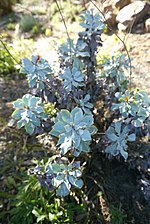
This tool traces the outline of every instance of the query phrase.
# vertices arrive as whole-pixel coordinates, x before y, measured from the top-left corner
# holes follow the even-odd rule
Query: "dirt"
[[[128,216],[120,223],[141,224],[150,224],[150,214],[149,212],[150,206],[145,199],[139,183],[139,179],[141,178],[141,174],[137,169],[133,169],[129,168],[128,164],[118,160],[114,159],[111,161],[106,159],[104,155],[98,152],[94,152],[91,162],[91,166],[89,167],[87,180],[89,177],[93,177],[88,180],[88,190],[92,189],[89,194],[89,198],[94,202],[95,207],[98,212],[98,206],[101,206],[101,211],[102,217],[96,220],[94,215],[94,211],[91,208],[91,212],[93,217],[93,224],[98,223],[102,223],[106,224],[111,223],[111,211],[110,209],[112,204],[116,206],[121,205],[121,211]],[[97,193],[101,192],[102,197]]]

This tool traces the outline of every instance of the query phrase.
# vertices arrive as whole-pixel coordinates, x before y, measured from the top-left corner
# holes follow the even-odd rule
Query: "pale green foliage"
[[[127,218],[127,214],[124,214],[122,209],[122,205],[120,203],[119,206],[110,205],[111,219],[111,223],[114,224],[125,224],[125,218]]]
[[[124,157],[124,158],[126,161],[128,157],[128,153],[126,151],[127,147],[128,149],[127,142],[127,141],[131,141],[129,142],[135,141],[136,137],[134,133],[130,134],[129,133],[130,131],[127,126],[123,126],[121,122],[117,121],[119,122],[115,122],[115,126],[110,126],[107,131],[106,134],[111,143],[106,149],[105,152],[108,153],[113,154],[111,155],[116,156],[120,154]]]
[[[34,26],[37,26],[38,22],[37,21],[33,16],[29,15],[24,15],[21,19],[20,24],[22,31],[27,32],[31,31]]]
[[[41,125],[41,120],[47,118],[47,116],[45,113],[41,104],[41,100],[39,97],[35,97],[29,94],[25,94],[22,99],[17,99],[13,104],[15,110],[12,115],[13,118],[17,120],[18,120],[17,125],[19,129],[23,127],[26,129],[27,133],[32,134],[34,133],[36,127]]]
[[[63,80],[63,84],[66,90],[69,92],[73,90],[73,87],[76,87],[74,88],[85,86],[84,81],[84,76],[81,71],[80,68],[80,66],[77,60],[75,60],[73,64],[73,68],[71,69],[68,67],[66,68],[64,72],[61,76],[61,77]]]
[[[81,108],[76,107],[70,112],[67,110],[62,110],[58,113],[52,130],[50,133],[55,136],[59,138],[57,145],[60,145],[61,151],[63,155],[67,153],[67,152],[71,150],[74,156],[78,156],[81,152],[87,152],[91,151],[89,145],[92,139],[91,135],[95,134],[97,130],[97,129],[93,124],[94,120],[92,114],[86,115],[88,114],[84,114]]]
[[[47,168],[47,173],[54,176],[53,177],[51,184],[57,189],[56,192],[58,196],[65,196],[69,195],[71,187],[82,188],[83,184],[83,182],[80,178],[82,174],[81,170],[80,169],[80,164],[79,160],[78,162],[69,163],[67,158],[63,157],[63,162],[62,160],[58,161],[55,161],[49,164]]]
[[[51,70],[50,66],[47,61],[41,58],[39,57],[41,56],[32,56],[32,60],[30,61],[29,59],[25,58],[23,60],[23,67],[21,72],[27,74],[29,84],[30,88],[33,88],[44,89],[44,82],[49,78],[52,73],[52,68]]]
[[[121,114],[124,118],[130,117],[132,124],[136,127],[141,127],[145,121],[145,120],[150,118],[150,99],[149,99],[147,94],[143,91],[132,91],[126,90],[124,94],[118,93],[115,94],[115,95],[118,99],[119,103],[112,106],[112,110],[117,110],[118,108]]]
[[[56,115],[58,111],[58,109],[56,107],[56,103],[47,103],[45,104],[44,105],[44,109],[45,113],[49,115],[51,117],[57,116]]]
[[[34,46],[34,40],[32,39],[25,39],[22,35],[21,37],[17,37],[12,40],[13,41],[11,45],[12,45],[12,48],[10,50],[11,53],[14,57],[15,59],[16,57],[19,62],[23,61],[22,60],[22,58],[28,57],[30,58],[32,54]],[[19,66],[19,68],[22,66],[18,65],[17,64],[17,69]]]

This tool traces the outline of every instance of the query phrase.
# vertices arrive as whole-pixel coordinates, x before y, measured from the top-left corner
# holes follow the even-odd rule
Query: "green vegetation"
[[[120,203],[119,207],[117,207],[113,205],[110,206],[110,210],[112,218],[111,220],[112,224],[125,224],[124,220],[126,219],[127,215],[123,213],[121,204]]]
[[[63,12],[65,16],[65,20],[70,22],[74,22],[74,21],[78,20],[77,14],[78,16],[79,14],[83,9],[82,5],[80,4],[75,4],[69,1],[65,1],[67,0],[61,2],[61,9]],[[48,10],[50,19],[54,22],[62,21],[61,20],[61,19],[57,6],[55,2],[53,2],[49,8]]]
[[[18,70],[19,71],[22,58],[23,57],[26,55],[28,57],[30,57],[33,47],[34,42],[31,38],[30,40],[22,38],[18,39],[19,38],[14,39],[13,42],[8,44],[7,39],[7,34],[5,33],[2,34],[2,39],[3,42],[4,43],[0,42],[0,76],[5,77],[3,76],[7,75],[6,78],[13,76],[14,74],[18,74]],[[20,77],[22,77],[21,74]]]
[[[29,15],[26,15],[22,16],[20,23],[20,26],[23,32],[28,32],[32,30],[34,33],[38,33],[39,28],[38,27],[38,22],[33,16]]]
[[[7,75],[5,74],[13,73],[15,70],[16,72],[15,63],[13,59],[6,49],[5,49],[3,44],[0,41],[0,76]],[[5,41],[4,43],[5,45],[10,52],[12,49],[11,45],[10,47]]]
[[[14,206],[13,207],[10,211],[10,223],[13,224],[20,223],[24,224],[43,223],[53,223],[57,224],[60,223],[75,223],[78,217],[79,216],[75,214],[80,214],[80,218],[79,218],[81,222],[87,224],[85,216],[86,218],[87,209],[85,205],[81,203],[82,204],[78,204],[72,195],[66,203],[65,200],[61,198],[57,198],[54,193],[49,192],[45,187],[41,187],[40,183],[39,182],[36,177],[30,176],[26,176],[28,177],[25,177],[23,182],[18,188],[18,192],[16,197],[11,199],[11,206]],[[43,180],[41,179],[40,181],[44,181],[44,178]]]

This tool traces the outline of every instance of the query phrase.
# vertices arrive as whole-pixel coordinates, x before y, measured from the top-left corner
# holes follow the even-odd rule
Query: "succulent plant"
[[[126,90],[124,95],[118,92],[115,95],[120,103],[116,104],[115,103],[112,107],[112,110],[117,110],[118,108],[123,117],[128,118],[126,117],[130,117],[131,119],[131,123],[136,127],[141,127],[146,120],[150,118],[150,100],[145,92],[139,90],[130,92],[129,90]]]
[[[57,161],[54,161],[47,166],[47,170],[46,173],[51,176],[53,176],[52,181],[51,179],[51,184],[56,190],[57,195],[60,196],[65,196],[69,195],[70,191],[72,186],[80,189],[83,185],[83,182],[81,178],[82,174],[80,166],[80,162],[75,162],[69,163],[68,159],[64,157],[60,160],[61,161],[55,160]],[[64,160],[65,158],[65,162],[63,161],[62,160],[62,159]]]
[[[29,87],[32,88],[44,89],[44,83],[49,77],[52,73],[52,68],[51,70],[50,66],[47,61],[42,58],[39,56],[32,56],[31,62],[29,59],[25,58],[23,60],[23,67],[21,72],[27,74],[28,81],[29,83]]]
[[[65,88],[68,92],[71,92],[73,89],[74,86],[75,88],[85,86],[84,81],[84,76],[81,71],[78,63],[76,59],[73,64],[73,68],[71,69],[68,67],[66,68],[64,72],[61,76],[61,77],[63,80],[63,84]]]
[[[39,97],[35,97],[29,94],[25,94],[22,99],[17,99],[13,104],[15,110],[12,115],[13,118],[17,120],[18,120],[17,125],[19,129],[23,127],[25,127],[26,130],[30,135],[34,133],[36,127],[39,127],[41,124],[41,120],[46,119],[47,119],[48,116],[45,113],[43,109],[43,107],[41,103],[41,99]]]
[[[127,142],[130,141],[130,142],[135,141],[136,137],[135,133],[129,134],[130,131],[127,126],[125,126],[123,127],[121,122],[118,121],[117,123],[116,121],[114,127],[112,126],[109,127],[106,133],[106,134],[108,138],[111,143],[106,149],[105,152],[110,154],[114,156],[121,154],[124,158],[126,161],[128,157],[128,154],[126,150],[128,147]]]
[[[67,153],[67,152],[71,150],[72,151],[74,156],[78,156],[81,152],[87,152],[91,151],[89,146],[92,139],[91,135],[95,134],[97,130],[97,129],[93,124],[94,120],[92,114],[84,114],[81,108],[76,107],[70,112],[67,110],[62,110],[58,113],[52,130],[50,133],[55,136],[59,138],[57,145],[60,145],[61,151],[63,155]]]
[[[88,38],[92,36],[92,34],[99,34],[103,33],[103,29],[105,28],[105,25],[102,20],[103,20],[103,18],[101,14],[100,13],[94,14],[94,10],[92,9],[93,10],[88,10],[84,12],[81,16],[82,22],[79,24],[86,30],[82,32],[82,35],[86,35]]]
[[[75,44],[74,44],[72,39],[68,39],[67,42],[60,45],[59,50],[61,54],[61,56],[64,60],[65,61],[66,61],[71,58],[70,57],[74,59],[80,57],[89,57],[90,55],[88,51],[86,50],[87,46],[87,44],[82,40],[78,39],[77,43]]]
[[[93,108],[93,104],[89,102],[90,98],[90,96],[88,93],[85,97],[79,100],[76,100],[76,101],[80,106],[85,113],[90,114],[91,114],[91,109]]]
[[[124,85],[122,84],[126,83],[124,84],[128,83],[128,81],[124,73],[124,69],[125,70],[129,68],[129,60],[126,60],[126,55],[124,54],[117,56],[112,56],[112,58],[110,59],[105,58],[105,60],[103,64],[104,69],[104,73],[106,77],[115,78],[116,78],[117,84],[119,87],[124,89]]]

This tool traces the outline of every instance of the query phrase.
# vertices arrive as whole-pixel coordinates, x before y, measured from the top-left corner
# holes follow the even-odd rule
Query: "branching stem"
[[[21,67],[21,65],[14,57],[10,52],[6,46],[6,45],[2,39],[2,36],[0,36],[0,41],[4,48],[10,56],[16,63],[17,65],[18,63]]]
[[[93,1],[94,0],[90,0],[90,1],[99,12],[101,13],[108,25],[108,27],[122,43],[127,54],[130,66],[129,72],[130,86],[130,91],[131,89],[131,82],[132,76],[131,78],[132,74],[132,69],[131,60],[128,49],[127,48],[125,43],[118,35],[112,28],[110,24],[107,20],[104,14]]]
[[[71,43],[68,30],[67,27],[64,17],[62,13],[62,10],[61,10],[57,0],[55,0],[55,2],[57,6],[59,12],[63,22],[66,30],[66,32],[68,39],[70,47],[70,59],[72,56],[71,47]]]

